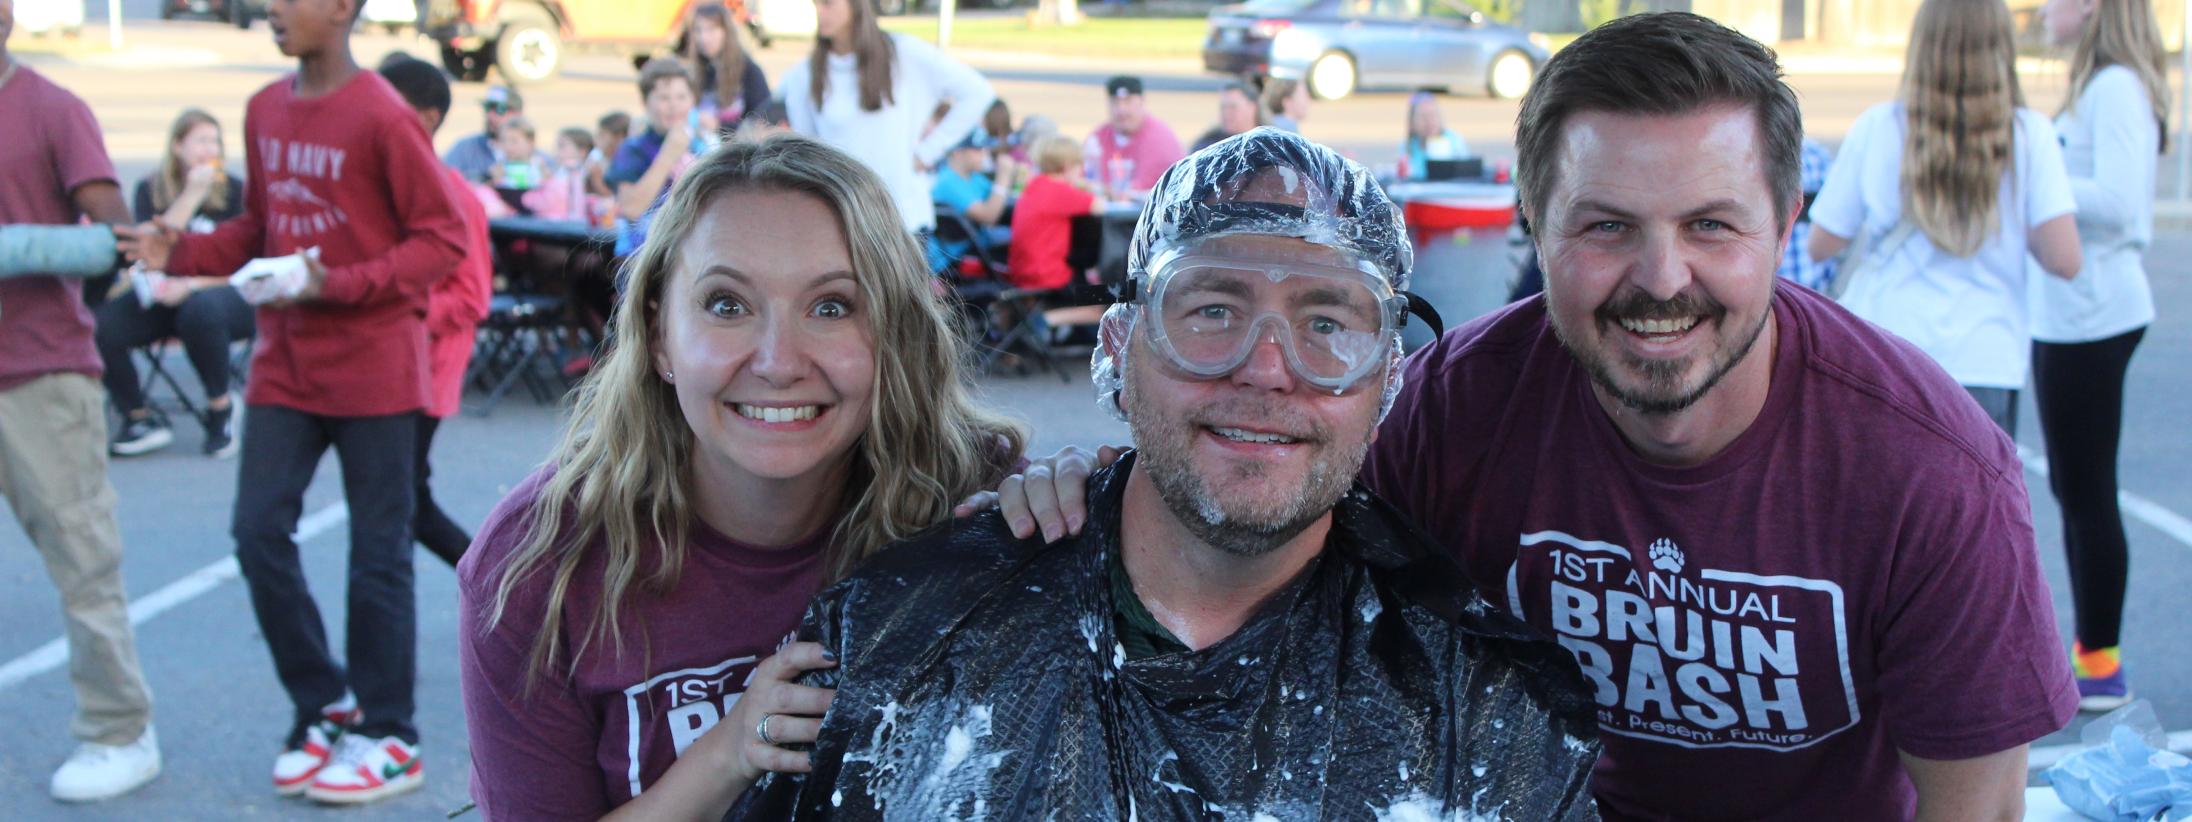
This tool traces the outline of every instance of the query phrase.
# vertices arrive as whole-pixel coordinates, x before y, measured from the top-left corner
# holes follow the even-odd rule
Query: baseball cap
[[[1106,96],[1111,97],[1138,96],[1144,93],[1143,81],[1139,77],[1122,75],[1112,77],[1105,82]]]
[[[513,89],[499,85],[491,87],[486,91],[483,103],[484,107],[502,110],[514,110],[523,108],[522,97]]]

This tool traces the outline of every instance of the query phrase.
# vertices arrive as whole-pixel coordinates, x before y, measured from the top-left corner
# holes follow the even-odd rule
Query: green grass
[[[1075,26],[1032,26],[1022,17],[957,19],[953,27],[952,47],[976,50],[1033,52],[1064,57],[1118,59],[1199,57],[1208,26],[1205,18],[1089,18]],[[937,20],[931,16],[885,19],[881,24],[886,30],[909,34],[934,42],[937,34]]]

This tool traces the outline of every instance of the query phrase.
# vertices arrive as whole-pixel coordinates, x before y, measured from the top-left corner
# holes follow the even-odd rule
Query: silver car
[[[1495,22],[1461,0],[1255,0],[1212,10],[1203,53],[1206,70],[1230,75],[1305,80],[1313,96],[1335,100],[1362,88],[1478,90],[1500,98],[1521,97],[1549,55],[1541,36]]]

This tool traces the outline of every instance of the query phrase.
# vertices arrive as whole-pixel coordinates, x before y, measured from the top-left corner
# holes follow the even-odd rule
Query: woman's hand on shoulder
[[[1096,470],[1113,464],[1124,451],[1119,447],[1103,446],[1093,453],[1075,446],[1069,446],[1055,454],[1031,460],[1023,471],[1006,477],[996,490],[973,494],[954,508],[954,516],[963,517],[993,506],[999,508],[1015,537],[1025,539],[1040,531],[1046,543],[1081,533],[1087,517],[1086,489],[1088,476]]]

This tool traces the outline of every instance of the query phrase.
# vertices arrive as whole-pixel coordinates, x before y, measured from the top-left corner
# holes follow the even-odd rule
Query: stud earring
[[[674,383],[674,372],[666,370],[663,374],[665,381],[668,382]]]

